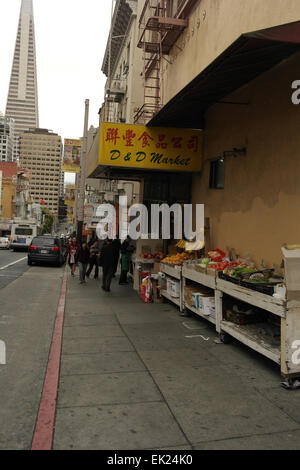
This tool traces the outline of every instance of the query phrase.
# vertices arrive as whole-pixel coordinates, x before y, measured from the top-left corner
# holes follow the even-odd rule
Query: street
[[[63,273],[64,268],[55,268],[43,266],[39,266],[28,269],[26,253],[1,252],[0,253],[1,267],[19,260],[23,260],[16,264],[0,271],[1,280],[0,299],[0,340],[6,343],[6,365],[0,365],[0,394],[1,398],[0,419],[1,424],[0,433],[0,449],[29,449],[30,447],[40,400],[53,330],[53,325],[55,318]]]
[[[0,289],[6,286],[19,277],[25,272],[26,272],[28,268],[27,263],[27,252],[14,252],[10,250],[0,250]]]

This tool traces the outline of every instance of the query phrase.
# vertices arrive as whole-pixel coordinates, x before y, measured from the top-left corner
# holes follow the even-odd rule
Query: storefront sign
[[[81,140],[79,140],[65,139],[64,144],[64,158],[62,170],[63,172],[80,173],[80,159],[81,147],[82,143]]]
[[[171,128],[162,128],[113,123],[101,123],[99,165],[127,167],[142,169],[184,172],[198,172],[201,170],[203,141],[203,131]]]

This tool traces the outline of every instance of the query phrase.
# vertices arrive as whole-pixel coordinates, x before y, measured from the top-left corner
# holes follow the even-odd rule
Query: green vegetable
[[[208,264],[211,262],[210,258],[204,258],[201,260],[201,264],[207,265]]]
[[[241,275],[246,274],[250,274],[256,272],[256,270],[250,267],[246,268],[245,267],[241,268],[242,267],[237,267],[232,270],[231,276],[235,278],[239,277]]]

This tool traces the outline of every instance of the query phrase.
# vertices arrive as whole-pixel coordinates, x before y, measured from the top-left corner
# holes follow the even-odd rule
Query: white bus
[[[41,235],[42,230],[40,226],[37,225],[36,221],[32,222],[28,221],[20,221],[12,224],[10,246],[14,250],[12,251],[22,250],[26,251],[31,243],[32,239],[37,236]]]

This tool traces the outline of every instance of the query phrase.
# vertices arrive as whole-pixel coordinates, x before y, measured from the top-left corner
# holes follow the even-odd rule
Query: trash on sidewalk
[[[193,335],[189,336],[185,336],[185,338],[190,338],[188,339],[192,338],[196,338],[200,337],[205,341],[209,341],[210,338],[209,337],[207,338],[203,337],[205,336],[199,335]]]

